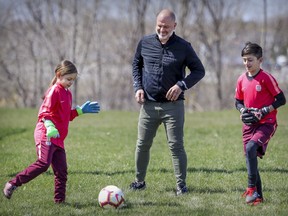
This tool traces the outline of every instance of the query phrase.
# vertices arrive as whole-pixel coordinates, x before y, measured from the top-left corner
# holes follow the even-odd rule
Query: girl
[[[54,203],[61,203],[65,201],[67,174],[67,170],[66,155],[64,147],[64,141],[68,133],[68,129],[69,121],[72,121],[75,117],[85,113],[97,113],[100,111],[100,107],[97,102],[92,102],[88,101],[80,107],[76,107],[76,109],[71,109],[72,101],[72,95],[69,89],[73,84],[77,77],[78,72],[74,64],[68,60],[64,60],[55,68],[55,75],[47,91],[44,96],[44,99],[39,111],[37,124],[34,132],[34,136],[36,147],[36,151],[38,158],[35,163],[32,164],[27,168],[18,174],[6,184],[3,191],[6,198],[10,199],[15,189],[20,186],[30,181],[48,169],[51,163],[54,174],[54,184],[55,182],[54,199]]]

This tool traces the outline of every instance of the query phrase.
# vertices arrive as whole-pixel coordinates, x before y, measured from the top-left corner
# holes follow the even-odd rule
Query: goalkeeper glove
[[[86,113],[98,113],[100,110],[100,106],[97,101],[93,102],[88,101],[86,102],[80,107],[79,106],[76,108],[78,115],[80,115]]]
[[[249,111],[249,109],[244,107],[239,110],[241,114],[248,113]]]
[[[260,109],[262,116],[262,118],[268,114],[269,114],[270,110],[270,107],[268,106],[266,106]]]
[[[264,107],[260,109],[255,108],[251,108],[251,109],[250,111],[255,115],[258,120],[260,120],[267,115],[270,111],[270,110],[269,106],[265,106],[267,107]]]
[[[59,138],[60,136],[59,132],[55,126],[52,121],[48,120],[44,120],[44,124],[46,128],[46,136],[49,138],[53,137],[54,138]]]
[[[242,114],[240,115],[242,116],[240,116],[243,123],[247,125],[252,125],[258,122],[259,120],[257,116],[254,114],[256,113],[248,110],[249,111]]]

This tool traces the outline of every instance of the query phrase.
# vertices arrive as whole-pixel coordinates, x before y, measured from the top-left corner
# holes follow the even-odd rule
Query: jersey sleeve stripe
[[[275,92],[277,93],[274,95],[272,96],[274,96],[280,93],[281,91],[281,90],[278,85],[276,81],[272,75],[264,71],[263,71],[267,76],[272,84],[273,87]]]

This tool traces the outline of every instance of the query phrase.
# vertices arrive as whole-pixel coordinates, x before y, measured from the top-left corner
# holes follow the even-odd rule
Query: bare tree
[[[265,53],[266,49],[267,44],[266,46],[267,30],[267,0],[263,0],[263,21],[262,34],[261,36],[262,46]]]
[[[218,0],[211,1],[207,0],[201,1],[193,1],[193,3],[197,19],[196,18],[196,23],[200,37],[199,38],[205,49],[205,53],[207,61],[205,62],[207,65],[208,73],[215,73],[216,87],[217,98],[219,102],[219,107],[220,109],[225,107],[225,102],[223,94],[223,85],[222,80],[223,66],[223,47],[224,49],[223,41],[227,39],[227,35],[232,32],[229,29],[233,20],[233,17],[237,17],[237,13],[240,12],[238,4],[232,1]]]
[[[117,37],[117,40],[111,42],[111,48],[113,51],[110,57],[113,60],[110,63],[110,76],[105,78],[110,80],[110,85],[117,86],[118,90],[114,89],[110,89],[110,92],[108,98],[114,98],[109,101],[109,108],[113,109],[117,109],[126,107],[129,109],[138,105],[134,102],[132,83],[131,66],[134,53],[138,42],[140,38],[144,36],[146,29],[146,15],[148,7],[150,0],[129,0],[121,2],[120,11],[128,10],[126,9],[128,8],[129,13],[121,16],[121,22],[116,22],[117,26],[111,25],[114,33],[114,37]],[[123,10],[122,7],[126,7]],[[115,23],[115,20],[111,21]]]
[[[54,75],[54,66],[64,59],[69,59],[74,61],[80,73],[79,79],[72,88],[74,104],[81,103],[90,98],[99,100],[104,109],[135,109],[139,106],[134,102],[131,71],[131,65],[136,46],[141,37],[154,31],[157,12],[164,8],[172,8],[177,16],[177,26],[176,33],[191,43],[204,64],[207,72],[203,81],[186,93],[186,106],[193,110],[205,110],[229,107],[231,103],[235,78],[241,63],[240,50],[247,40],[258,42],[263,45],[264,33],[265,37],[266,56],[272,56],[266,61],[275,62],[278,55],[287,56],[287,49],[288,39],[282,35],[287,35],[287,9],[281,7],[270,19],[271,1],[264,0],[260,2],[261,7],[257,8],[260,15],[267,12],[266,20],[258,17],[254,20],[244,21],[240,8],[250,1],[224,0],[181,0],[177,1],[169,0],[156,1],[144,0],[123,0],[119,1],[107,0],[12,0],[8,1],[0,0],[0,74],[0,106],[7,105],[17,107],[34,107],[42,103],[40,98]],[[275,4],[283,5],[283,0],[275,0]],[[266,8],[264,12],[262,7],[263,3]]]
[[[190,34],[191,34],[191,31],[189,27],[190,25],[189,20],[191,20],[191,14],[193,5],[191,0],[183,0],[179,1],[180,8],[178,13],[177,20],[178,25],[177,29],[181,30],[179,32],[179,33],[183,38],[188,39]]]

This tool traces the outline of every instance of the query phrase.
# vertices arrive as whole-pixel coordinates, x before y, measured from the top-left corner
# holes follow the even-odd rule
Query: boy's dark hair
[[[258,59],[262,57],[262,47],[255,43],[247,42],[241,53],[242,58],[245,55],[249,55],[247,54],[254,55]]]

